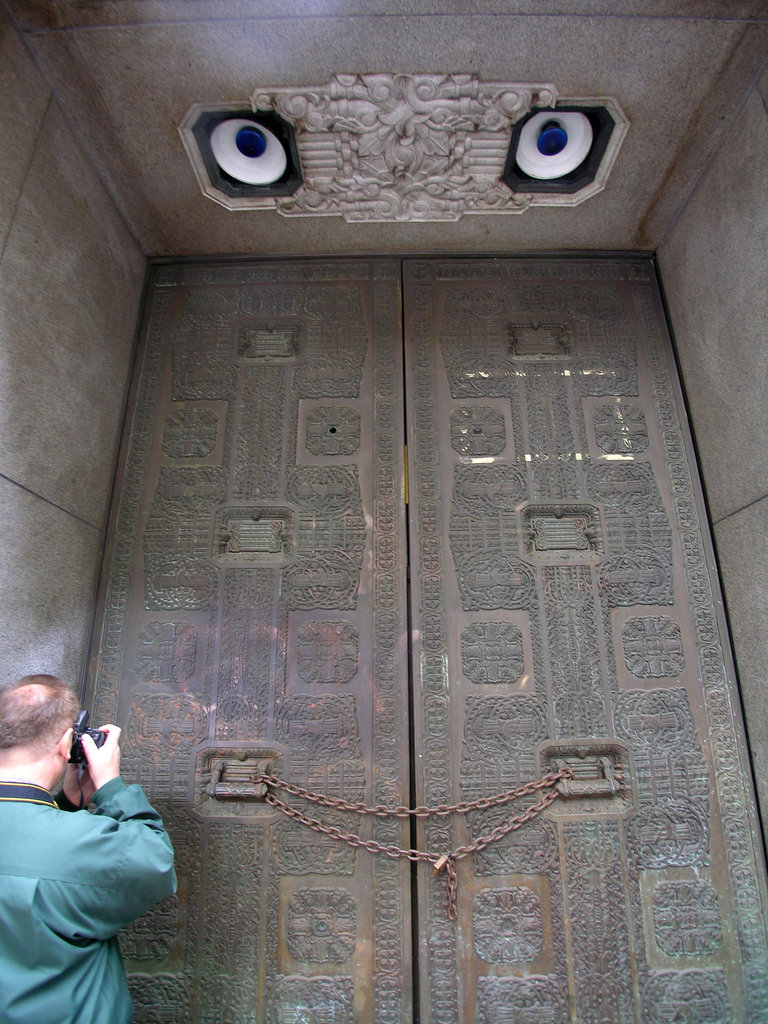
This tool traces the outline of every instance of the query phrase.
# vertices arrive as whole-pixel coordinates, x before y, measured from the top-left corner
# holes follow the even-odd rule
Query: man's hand
[[[97,747],[92,738],[85,733],[80,739],[86,758],[87,766],[78,781],[78,766],[73,764],[67,766],[62,788],[65,795],[73,804],[85,807],[89,804],[96,790],[119,775],[120,757],[120,750],[118,745],[121,729],[113,724],[100,727],[99,731],[106,733],[108,737],[102,746]]]
[[[88,772],[95,791],[120,774],[120,750],[118,744],[121,732],[120,728],[111,724],[100,727],[99,731],[107,733],[107,738],[103,746],[97,747],[92,738],[85,733],[81,740],[88,764]]]

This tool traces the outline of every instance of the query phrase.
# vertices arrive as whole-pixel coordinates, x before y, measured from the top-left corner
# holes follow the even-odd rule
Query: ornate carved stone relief
[[[325,85],[298,87],[257,87],[249,101],[254,114],[273,112],[293,127],[303,182],[292,195],[227,195],[213,184],[193,132],[196,121],[207,111],[241,116],[246,103],[193,105],[179,129],[203,193],[230,209],[276,209],[285,216],[341,216],[348,221],[456,221],[465,214],[521,213],[533,205],[575,205],[603,188],[629,123],[614,100],[600,96],[599,100],[559,98],[553,83],[484,82],[472,74],[337,74]],[[514,124],[534,108],[552,108],[558,102],[605,106],[615,125],[594,180],[574,194],[513,192],[502,180]]]

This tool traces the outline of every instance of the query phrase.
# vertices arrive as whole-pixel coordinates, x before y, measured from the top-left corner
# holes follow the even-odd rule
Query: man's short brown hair
[[[43,674],[26,676],[14,683],[0,689],[0,753],[16,747],[32,747],[41,751],[58,740],[66,729],[73,724],[80,707],[78,697],[69,685],[57,677]]]

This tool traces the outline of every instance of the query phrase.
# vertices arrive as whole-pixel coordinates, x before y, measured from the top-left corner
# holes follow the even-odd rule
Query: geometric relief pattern
[[[643,1024],[667,1024],[674,1021],[683,1024],[737,1024],[731,1013],[724,973],[720,970],[688,970],[683,972],[667,971],[652,974],[643,992]]]
[[[273,571],[265,567],[260,569],[232,567],[225,573],[221,598],[222,614],[217,669],[216,733],[218,738],[245,739],[259,734],[259,708],[265,713],[269,696],[268,667],[270,663],[273,641],[271,622],[275,584]],[[251,726],[253,731],[242,734]]]
[[[357,468],[353,466],[323,467],[297,467],[289,477],[286,486],[287,497],[299,508],[294,531],[298,560],[282,572],[282,589],[285,605],[291,609],[334,608],[351,609],[356,607],[360,570],[366,543],[366,522],[363,514]]]
[[[346,552],[337,551],[333,553],[313,556],[284,570],[282,576],[282,591],[286,606],[290,609],[352,609],[356,608],[359,577],[359,568]]]
[[[299,353],[304,341],[304,326],[301,321],[281,320],[277,322],[266,320],[252,321],[240,330],[239,334],[237,356],[241,359],[267,362],[294,359]]]
[[[513,466],[503,464],[460,466],[456,469],[454,497],[457,512],[476,517],[498,516],[504,513],[512,513],[527,494],[527,487],[524,473]],[[495,539],[489,534],[487,541],[491,542]]]
[[[588,467],[587,486],[588,492],[593,499],[607,508],[615,509],[625,515],[654,510],[659,504],[659,494],[651,466],[646,463],[633,461],[629,462],[594,463]]]
[[[565,309],[575,320],[590,323],[608,324],[614,326],[619,324],[624,318],[624,310],[621,296],[613,286],[586,285],[575,287],[565,291]]]
[[[247,740],[260,734],[263,728],[263,712],[252,698],[242,694],[232,693],[220,696],[217,706],[216,731],[216,739],[220,741]]]
[[[507,330],[509,337],[509,355],[516,360],[549,361],[567,359],[572,355],[572,340],[569,326],[564,317],[563,321],[520,320],[507,322]]]
[[[296,891],[289,900],[286,946],[294,960],[301,962],[328,963],[343,963],[351,956],[356,944],[357,913],[355,899],[347,892],[340,889],[318,889],[304,888]]]
[[[480,552],[456,558],[463,608],[468,611],[515,609],[527,607],[533,596],[535,584],[533,571],[517,557],[509,555],[500,557]]]
[[[709,829],[705,808],[684,799],[656,804],[640,810],[629,822],[627,828],[628,845],[634,860],[639,868],[656,868],[688,866],[704,863],[709,845]]]
[[[684,753],[686,757],[686,775],[678,780],[684,792],[703,796],[707,791],[701,789],[700,782],[706,779],[706,773],[686,692],[683,688],[625,691],[617,699],[615,714],[617,735],[632,744],[638,764],[643,757],[656,758],[661,752]],[[651,782],[644,771],[636,771],[641,787],[649,786],[647,795],[651,795]],[[699,786],[693,791],[689,788],[692,780],[699,777]],[[663,772],[669,774],[666,765]]]
[[[465,799],[470,800],[512,788],[534,776],[533,748],[547,736],[547,726],[545,712],[536,700],[527,696],[471,696],[466,699],[465,734],[461,758],[461,790]]]
[[[193,625],[188,622],[156,621],[143,627],[138,637],[136,664],[136,673],[143,681],[167,684],[178,684],[186,682],[195,672],[197,653],[197,634]]]
[[[133,973],[128,978],[129,990],[134,1006],[134,1014],[132,1020],[137,1024],[167,1024],[171,1022],[189,1020],[191,996],[188,981],[184,978],[168,974],[153,974]]]
[[[566,1024],[570,1018],[565,995],[557,979],[544,976],[530,976],[522,978],[492,977],[478,977],[475,1024],[546,1024]]]
[[[525,823],[525,827],[514,831],[472,855],[479,874],[492,875],[513,873],[520,874],[543,874],[552,868],[557,850],[557,829],[544,816]],[[473,815],[471,823],[471,833],[473,841],[505,825],[516,810],[511,810],[512,804],[494,811]]]
[[[524,396],[528,425],[528,447],[531,458],[545,462],[561,461],[570,462],[575,471],[575,452],[583,451],[584,443],[574,432],[574,423],[570,417],[567,384],[562,372],[558,366],[540,363],[533,366],[526,366],[520,382],[520,389]]]
[[[258,497],[262,501],[277,500],[281,490],[282,432],[276,428],[286,414],[285,399],[287,371],[281,367],[262,365],[257,368],[243,367],[242,395],[239,404],[239,421],[233,455],[233,476],[231,500],[245,502]]]
[[[145,605],[146,609],[176,609],[201,610],[208,608],[213,600],[217,583],[215,571],[209,560],[210,510],[223,500],[226,489],[225,477],[219,467],[161,467],[142,539],[144,567]]]
[[[161,467],[152,503],[153,511],[163,516],[182,516],[197,512],[208,513],[210,509],[224,498],[226,487],[225,475],[219,467]]]
[[[174,895],[163,900],[121,931],[119,941],[121,954],[125,958],[133,960],[144,960],[159,959],[167,955],[176,936],[178,912],[178,897]]]
[[[333,288],[324,287],[321,283],[308,289],[302,312],[307,316],[307,345],[302,359],[297,365],[293,379],[293,389],[299,398],[326,399],[334,397],[355,398],[359,395],[361,375],[368,345],[368,330],[362,307],[361,289],[356,281]]]
[[[262,563],[279,563],[285,561],[291,551],[292,527],[292,513],[288,509],[276,507],[226,507],[217,511],[214,529],[213,556],[223,566],[257,566]]]
[[[645,451],[648,446],[648,434],[644,413],[637,406],[619,405],[603,405],[596,410],[593,419],[597,444],[605,453],[629,455]]]
[[[514,624],[502,622],[484,622],[470,624],[462,631],[461,638],[462,665],[465,676],[475,683],[516,683],[524,671],[524,656],[521,631]]]
[[[568,736],[604,736],[606,710],[602,684],[603,672],[599,641],[599,624],[596,613],[590,567],[581,565],[543,566],[541,570],[547,640],[550,662],[550,687],[559,735]]]
[[[710,780],[688,699],[686,689],[681,688],[627,691],[619,695],[616,703],[615,718],[617,736],[632,745],[639,805],[637,813],[627,821],[626,834],[629,855],[637,870],[702,865],[708,863],[710,831],[709,826]]]
[[[705,864],[708,858],[710,785],[709,775],[692,715],[686,689],[680,688],[627,691],[617,697],[615,716],[617,737],[631,743],[634,755],[635,779],[640,805],[638,811],[627,823],[628,850],[639,868],[657,868]]]
[[[186,792],[189,767],[189,757],[193,748],[206,738],[208,726],[209,711],[191,693],[143,692],[133,692],[133,700],[126,730],[122,762],[122,768],[126,775],[138,780],[152,800],[156,794],[171,794],[178,799]]]
[[[716,891],[709,883],[701,881],[659,882],[653,894],[653,919],[656,944],[668,956],[687,956],[708,954],[718,949],[722,941],[722,928]]]
[[[505,890],[485,890],[477,895],[473,902],[473,926],[475,951],[485,962],[494,964],[531,961],[542,951],[543,941],[541,909],[539,897],[531,890],[524,886]]]
[[[301,467],[294,470],[287,483],[286,488],[288,499],[298,504],[299,508],[320,516],[338,515],[348,511],[360,514],[360,495],[357,475],[354,467]]]
[[[331,837],[309,831],[305,825],[286,818],[277,822],[272,829],[273,855],[278,866],[283,873],[300,875],[313,874],[353,875],[355,867],[355,852],[353,848],[339,842]],[[336,816],[328,814],[322,818],[325,824],[344,830],[347,823]]]
[[[453,449],[463,455],[477,457],[484,457],[497,455],[503,451],[506,441],[504,418],[500,411],[491,406],[464,406],[454,410],[450,418],[451,442]]]
[[[567,876],[573,947],[574,970],[580,1018],[589,1021],[628,1021],[632,1019],[632,990],[628,981],[632,975],[632,956],[630,950],[628,928],[622,896],[624,889],[621,848],[618,830],[614,824],[588,821],[582,824],[565,826],[564,835],[568,872]]]
[[[437,802],[458,796],[468,800],[508,789],[547,770],[556,741],[576,743],[571,760],[593,793],[607,793],[622,766],[623,813],[613,813],[616,796],[573,799],[575,786],[544,816],[555,842],[538,820],[490,844],[459,865],[459,919],[472,908],[472,964],[465,940],[443,930],[443,905],[424,901],[431,1020],[469,1020],[466,993],[475,991],[474,1022],[558,1020],[551,1004],[540,997],[541,979],[501,977],[505,954],[492,949],[507,936],[498,903],[524,878],[544,875],[547,888],[539,890],[545,947],[551,944],[564,1021],[605,1022],[690,1019],[670,977],[661,982],[650,965],[719,951],[713,908],[704,890],[664,889],[683,874],[711,876],[711,893],[721,893],[722,935],[729,935],[728,986],[751,1024],[767,1020],[765,934],[758,924],[763,880],[754,881],[754,839],[740,821],[755,818],[733,749],[730,687],[723,674],[722,650],[675,393],[674,366],[648,267],[611,261],[454,261],[429,260],[406,266],[407,355],[414,443],[411,456],[414,602],[424,760],[416,762],[418,791]],[[472,447],[477,411],[493,407],[506,427],[506,448],[493,455]],[[511,682],[502,669],[501,619],[520,626],[526,676]],[[468,815],[472,841],[483,837],[523,807],[509,806]],[[676,937],[672,923],[678,905],[684,921],[701,920],[704,938]],[[704,978],[689,992],[701,1020],[715,1020],[702,997]],[[452,566],[434,554],[435,537],[445,537],[447,525]],[[628,672],[647,685],[645,690],[625,691]],[[728,932],[736,905],[745,914],[737,931]],[[445,739],[453,746],[444,762],[436,755]],[[644,872],[663,872],[654,889]],[[667,1002],[658,1014],[648,992]],[[442,365],[435,367],[435,341],[441,346]],[[445,377],[454,402],[445,409]]]
[[[271,987],[267,999],[267,1011],[266,1024],[335,1024],[353,1024],[353,995],[354,991],[352,979],[340,977],[326,978],[321,977],[307,978],[295,976],[278,976]]]
[[[127,739],[132,748],[155,757],[166,757],[177,751],[187,752],[206,737],[208,712],[191,694],[137,693],[134,697],[132,713],[130,718]]]
[[[532,597],[535,585],[533,572],[518,556],[520,545],[516,509],[526,492],[525,476],[521,470],[507,465],[459,466],[456,470],[450,524],[450,544],[456,566],[463,609],[470,611],[525,608]]]
[[[609,605],[614,607],[641,604],[671,604],[673,600],[671,566],[670,561],[662,554],[650,548],[640,548],[615,555],[605,560],[600,567],[599,579],[600,589]]]
[[[417,709],[414,772],[419,801],[432,804],[491,795],[539,777],[563,750],[580,771],[603,770],[608,791],[621,755],[626,800],[561,797],[549,811],[460,862],[458,927],[446,919],[444,884],[429,877],[418,897],[423,1019],[493,1024],[604,1022],[759,1024],[768,1019],[762,875],[755,860],[754,808],[743,778],[729,682],[663,323],[646,262],[594,260],[407,261],[407,390],[402,398],[399,338],[400,298],[394,261],[245,262],[163,268],[148,303],[145,353],[110,550],[92,690],[94,718],[123,718],[125,773],[162,802],[180,869],[179,895],[126,930],[137,1021],[265,1024],[403,1024],[411,1019],[409,901],[399,862],[357,851],[248,801],[207,799],[221,811],[206,817],[192,798],[219,745],[228,766],[250,747],[276,750],[276,773],[329,795],[396,803],[410,767],[400,729],[405,573],[399,504],[402,403],[414,430],[411,463],[412,578]],[[531,800],[471,813],[455,831],[442,819],[425,827],[426,848],[442,850],[489,835]],[[365,834],[405,846],[399,826],[376,821]],[[322,819],[347,832],[360,827],[336,812]]]
[[[572,563],[586,561],[595,561],[602,550],[599,510],[590,506],[526,506],[521,516],[525,531],[528,552],[531,557],[542,561]]]
[[[166,423],[162,445],[163,451],[166,456],[173,459],[184,458],[202,458],[210,454],[216,443],[218,427],[218,416],[213,410],[189,407],[180,409],[169,417]]]
[[[146,554],[146,594],[145,603],[148,610],[166,610],[183,609],[188,611],[203,610],[209,606],[216,588],[216,579],[214,569],[201,558],[192,558],[181,555],[152,558]]]
[[[202,918],[200,926],[205,940],[202,944],[202,971],[205,978],[216,979],[216,984],[201,985],[201,1016],[204,1021],[255,1020],[258,992],[250,981],[258,972],[264,953],[260,948],[261,938],[259,931],[254,925],[259,919],[259,910],[265,887],[262,871],[262,830],[243,824],[217,823],[209,827],[205,853],[209,865],[206,875]]]
[[[638,396],[638,379],[636,357],[617,354],[607,356],[601,352],[599,357],[588,355],[575,359],[572,365],[572,372],[574,376],[574,388],[581,395],[587,397],[611,397]]]
[[[358,631],[352,623],[341,621],[312,621],[303,625],[298,632],[296,645],[297,653],[297,670],[299,675],[305,682],[316,683],[348,682],[358,670],[359,639]]]
[[[357,451],[360,445],[361,435],[361,415],[350,407],[318,407],[308,413],[306,423],[306,447],[311,454],[322,456],[348,456]]]
[[[289,748],[290,778],[298,783],[328,794],[359,800],[362,796],[365,782],[365,768],[362,757],[355,697],[338,695],[318,697],[298,694],[287,696],[275,710],[275,738]]]
[[[653,678],[675,676],[682,672],[685,665],[684,651],[680,627],[675,621],[665,616],[652,616],[648,617],[628,619],[624,626],[622,634],[625,662],[632,674],[640,678],[648,677]]]

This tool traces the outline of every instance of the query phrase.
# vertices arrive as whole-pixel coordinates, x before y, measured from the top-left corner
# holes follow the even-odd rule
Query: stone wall
[[[764,821],[768,825],[768,442],[768,142],[768,70],[751,89],[657,253],[668,302],[698,450],[731,627],[749,740]]]
[[[0,6],[0,265],[0,521],[3,525],[0,543],[0,682],[30,671],[52,672],[80,684],[129,374],[146,261],[4,8]]]

